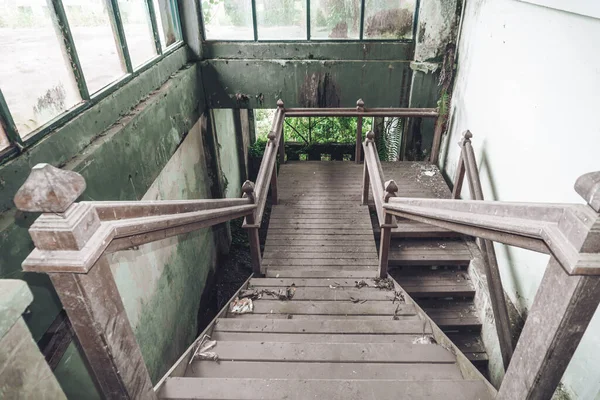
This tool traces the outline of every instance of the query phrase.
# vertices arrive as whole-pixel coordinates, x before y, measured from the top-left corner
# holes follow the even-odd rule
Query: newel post
[[[523,330],[498,394],[497,399],[547,399],[551,398],[600,302],[600,275],[577,275],[568,273],[553,256],[548,265],[531,307]],[[575,185],[575,189],[588,203],[589,209],[585,212],[586,230],[582,232],[574,229],[569,229],[568,218],[558,223],[567,225],[562,227],[567,241],[566,245],[572,247],[581,264],[600,255],[600,172],[594,172],[580,176]]]
[[[285,139],[283,126],[284,122],[285,114],[284,103],[280,98],[277,102],[277,108],[279,112],[281,115],[281,120],[280,124],[281,128],[281,134],[279,146],[279,161],[280,165],[284,164],[285,162]],[[279,129],[279,125],[275,128]]]
[[[355,161],[357,164],[361,162],[361,158],[362,134],[363,120],[363,116],[359,114],[357,121],[356,141],[355,154]],[[364,112],[364,101],[361,99],[359,99],[356,104],[357,112],[361,113]]]
[[[379,271],[378,276],[381,278],[386,278],[388,274],[388,266],[389,252],[391,240],[391,229],[397,227],[395,220],[393,215],[384,210],[385,217],[384,222],[381,226],[379,262]],[[390,198],[395,196],[398,191],[398,187],[394,180],[388,180],[384,185],[386,193],[384,197],[384,202],[388,203]]]
[[[262,276],[261,267],[261,258],[259,232],[260,222],[256,223],[254,213],[253,213],[246,216],[246,222],[244,228],[247,229],[250,248],[252,265],[254,274],[258,276]],[[254,192],[255,186],[251,181],[248,180],[244,182],[242,187],[243,197],[251,199],[252,203],[256,204],[255,191]]]
[[[462,189],[465,176],[465,152],[464,147],[466,142],[469,142],[472,137],[472,133],[468,130],[463,133],[462,138],[458,143],[461,150],[458,161],[456,171],[454,182],[454,186],[452,192],[452,199],[459,199],[461,194]]]
[[[92,205],[74,202],[86,188],[85,180],[77,173],[56,168],[46,164],[38,164],[32,170],[31,174],[15,196],[14,201],[18,209],[22,211],[43,213],[28,230],[36,247],[23,264],[23,270],[31,272],[43,272],[48,274],[68,315],[79,342],[84,352],[94,380],[100,393],[107,399],[156,399],[151,380],[125,310],[107,259],[103,254],[107,241],[99,239],[101,228],[100,218]],[[65,266],[61,265],[61,260],[73,264],[73,260],[81,260],[81,267]]]
[[[370,179],[368,169],[367,158],[365,154],[365,161],[363,167],[363,179],[362,192],[361,201],[362,205],[368,205]],[[374,145],[374,133],[371,131],[369,131],[365,140],[365,146],[368,146],[370,144]]]
[[[271,174],[271,179],[270,184],[272,204],[277,206],[278,202],[278,191],[277,162],[273,162],[273,168]],[[269,144],[270,146],[274,146],[275,141],[276,137],[276,133],[272,131],[268,134]]]

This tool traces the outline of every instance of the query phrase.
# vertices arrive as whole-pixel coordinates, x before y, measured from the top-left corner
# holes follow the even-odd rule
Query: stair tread
[[[221,378],[168,378],[158,395],[163,399],[273,399],[342,398],[346,400],[355,400],[368,398],[387,399],[440,399],[459,398],[465,400],[486,399],[491,397],[484,382],[479,380],[425,380],[421,381],[399,380],[374,380],[322,379],[309,380],[293,379]],[[424,364],[419,368],[427,368],[429,364]]]

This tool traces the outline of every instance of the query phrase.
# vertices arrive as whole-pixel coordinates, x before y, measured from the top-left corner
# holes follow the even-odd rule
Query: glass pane
[[[145,0],[119,0],[119,7],[131,60],[134,68],[142,64],[157,55],[151,26],[148,12]]]
[[[257,15],[258,35],[258,40],[288,40],[295,39],[306,40],[306,0],[256,0]]]
[[[414,13],[416,0],[366,0],[365,9],[364,34],[364,38],[371,39],[412,39]]]
[[[361,0],[311,0],[311,39],[359,39],[360,22],[361,14]]]
[[[0,151],[5,149],[5,148],[9,147],[10,143],[7,137],[1,124],[0,125]]]
[[[181,40],[178,27],[176,25],[171,9],[177,5],[171,4],[171,0],[153,0],[159,33],[160,40],[162,48],[164,49]]]
[[[68,21],[74,38],[76,49],[90,94],[96,92],[124,75],[125,69],[122,65],[117,49],[116,41],[106,9],[104,0],[86,0],[84,5],[82,2],[68,1],[63,2]]]
[[[64,58],[45,1],[26,6],[17,6],[15,1],[0,1],[0,87],[8,104],[20,134],[24,136],[81,101],[78,91]]]
[[[202,8],[206,40],[253,40],[254,38],[252,15],[252,8],[250,0],[202,0]]]

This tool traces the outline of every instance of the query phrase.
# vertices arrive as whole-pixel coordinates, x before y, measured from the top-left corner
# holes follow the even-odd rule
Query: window
[[[78,2],[72,2],[64,1],[66,15],[73,37],[89,93],[94,93],[116,80],[127,72],[127,68],[122,61],[118,52],[119,44],[113,33],[104,0],[86,0],[85,4]]]
[[[211,40],[254,40],[252,0],[203,0],[201,5],[203,17],[205,34],[206,39]]]
[[[0,0],[0,119],[6,122],[0,132],[0,152],[16,141],[19,148],[29,146],[51,131],[58,123],[62,123],[117,89],[116,82],[125,83],[180,45],[182,38],[176,0],[30,0],[24,1]]]
[[[156,45],[153,39],[152,25],[148,8],[145,0],[119,0],[118,3],[128,48],[133,66],[135,69],[157,55]]]
[[[415,6],[415,0],[400,1],[378,0],[366,0],[365,5],[364,28],[364,37],[370,39],[412,39],[413,25]]]
[[[360,39],[361,0],[314,0],[311,4],[311,39]]]
[[[306,17],[306,0],[256,0],[257,28],[258,40],[305,40],[307,36]]]
[[[51,18],[45,6],[17,7],[14,1],[0,2],[0,74],[0,87],[21,137],[25,137],[31,132],[81,101],[80,95],[69,68],[62,54],[61,46],[55,32]]]
[[[7,137],[1,124],[0,125],[0,152],[10,146],[10,143]]]
[[[412,40],[416,5],[417,0],[201,0],[204,32],[204,39],[209,41],[222,40],[286,41],[307,40]]]

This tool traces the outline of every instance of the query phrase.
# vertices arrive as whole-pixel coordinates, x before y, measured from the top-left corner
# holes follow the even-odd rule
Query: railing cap
[[[29,212],[64,213],[86,189],[86,183],[83,177],[79,174],[72,171],[60,169],[47,164],[37,164],[32,170],[29,176],[25,182],[17,192],[14,198],[14,202],[19,210]]]
[[[254,183],[249,180],[247,180],[243,183],[242,188],[242,193],[248,197],[249,197],[254,194],[255,188],[255,187]]]
[[[588,204],[593,209],[597,212],[600,212],[600,171],[593,172],[587,173],[578,178],[574,186],[575,190]]]
[[[268,138],[270,141],[274,141],[276,137],[276,133],[274,131],[270,131],[268,135]]]
[[[460,140],[458,144],[462,147],[465,143],[470,142],[472,137],[473,137],[472,133],[468,130],[466,130],[462,135],[462,139]]]
[[[373,131],[371,129],[369,132],[368,130],[366,137],[367,135],[367,140],[371,142],[375,141],[374,140],[375,135]]]
[[[277,106],[278,108],[282,108],[284,107],[284,103],[282,99],[278,99],[277,102]]]
[[[363,100],[361,99],[359,99],[356,104],[357,106],[357,108],[361,108],[362,110],[364,108],[364,104],[365,104]]]
[[[389,180],[384,183],[384,188],[386,192],[384,199],[386,203],[388,201],[390,197],[395,197],[399,189],[397,185],[394,180]]]

